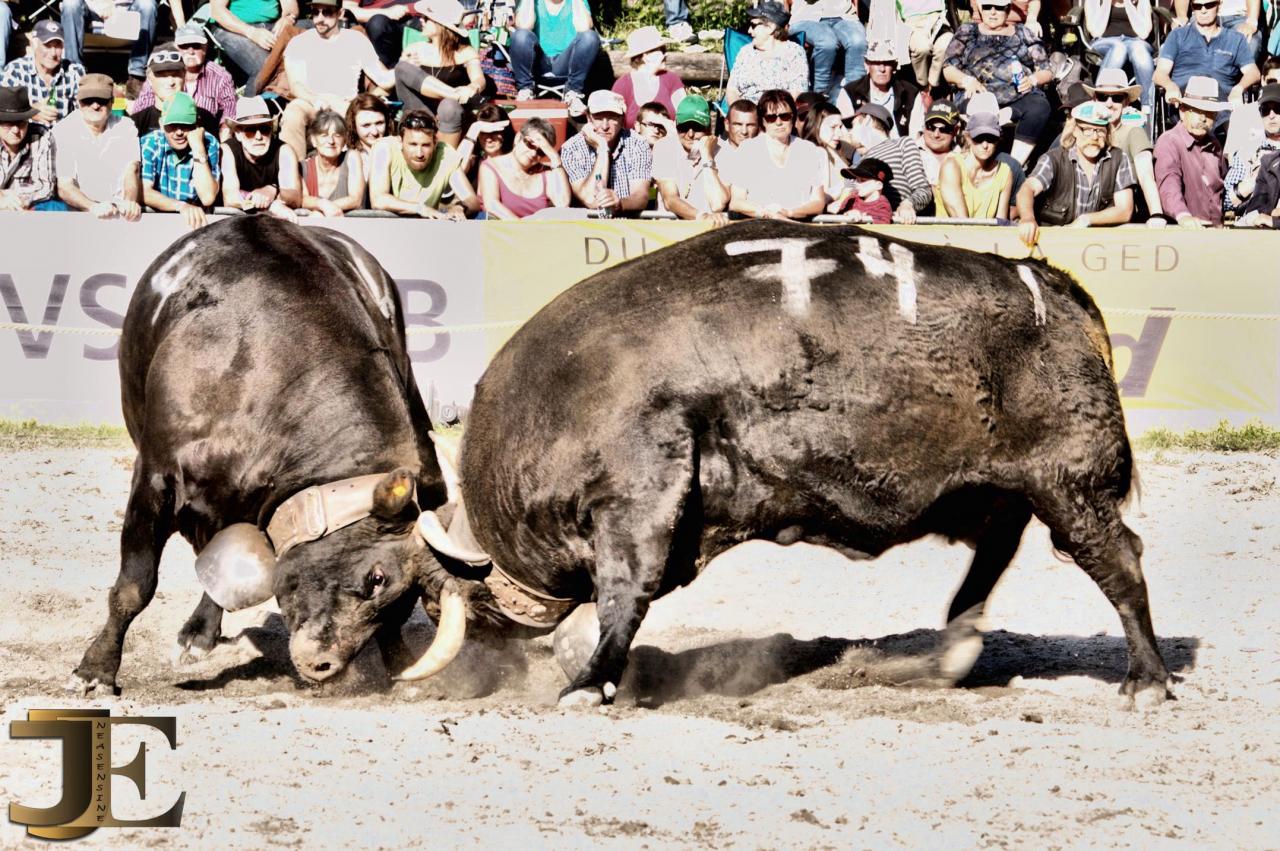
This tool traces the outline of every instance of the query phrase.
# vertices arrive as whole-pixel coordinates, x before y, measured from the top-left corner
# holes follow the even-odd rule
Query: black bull
[[[122,530],[120,573],[109,595],[107,622],[76,670],[79,687],[115,687],[126,630],[155,594],[159,558],[169,536],[179,531],[199,554],[223,528],[243,522],[257,536],[284,500],[308,487],[376,473],[368,515],[322,537],[287,550],[274,566],[274,593],[291,633],[290,652],[300,673],[319,681],[337,673],[374,634],[391,669],[409,663],[399,628],[421,595],[419,584],[441,567],[413,531],[419,504],[429,509],[444,502],[445,488],[429,436],[431,424],[409,368],[401,307],[394,283],[372,256],[342,234],[318,228],[302,228],[264,217],[240,217],[211,225],[179,240],[153,263],[139,281],[124,321],[119,360],[124,418],[138,451]],[[222,608],[206,593],[178,637],[183,651],[194,656],[212,648],[220,635]]]
[[[864,559],[932,532],[976,547],[971,567],[950,608],[946,647],[937,660],[939,678],[953,681],[967,671],[982,644],[978,627],[984,602],[1010,561],[1033,514],[1048,526],[1054,543],[1092,577],[1118,612],[1128,641],[1129,671],[1121,692],[1165,698],[1169,675],[1156,645],[1140,563],[1141,541],[1120,518],[1134,469],[1101,313],[1076,281],[1045,264],[883,239],[857,229],[751,222],[714,231],[605,271],[565,292],[524,325],[497,355],[478,385],[461,451],[462,495],[478,542],[507,576],[548,596],[596,602],[601,631],[588,660],[561,696],[591,703],[610,698],[625,666],[630,645],[652,599],[691,581],[711,558],[744,540],[809,541]],[[472,619],[500,622],[495,600],[479,592],[470,599]]]

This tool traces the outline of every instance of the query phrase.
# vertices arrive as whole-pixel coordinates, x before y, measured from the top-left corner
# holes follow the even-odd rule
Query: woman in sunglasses
[[[835,199],[845,186],[841,171],[851,165],[852,148],[846,144],[846,129],[839,111],[831,102],[823,101],[812,106],[806,114],[800,133],[800,138],[811,142],[822,150],[828,162],[828,177],[826,188],[828,199]]]
[[[758,5],[748,10],[751,43],[740,50],[735,59],[726,90],[726,102],[731,103],[743,98],[757,103],[767,90],[785,90],[795,97],[808,89],[809,69],[807,57],[802,47],[788,38],[787,26],[791,15],[778,0],[763,0]]]
[[[437,118],[439,139],[455,148],[461,144],[465,111],[485,89],[486,84],[479,54],[467,41],[468,31],[464,25],[469,14],[457,0],[422,0],[413,7],[424,16],[422,30],[425,40],[413,42],[405,48],[395,69],[397,97],[403,102],[405,111],[426,110]]]
[[[941,204],[946,216],[961,218],[1008,218],[1013,179],[1011,168],[997,158],[1001,132],[998,116],[986,112],[968,116],[965,135],[967,151],[953,154],[942,163],[939,181]]]
[[[1052,81],[1047,52],[1038,37],[1024,25],[1009,21],[1009,0],[981,0],[981,21],[961,26],[948,47],[944,64],[943,77],[963,92],[956,105],[961,108],[964,101],[982,92],[989,92],[995,96],[1000,106],[1010,108],[1015,125],[1011,155],[1021,163],[1026,163],[1053,110],[1042,88]]]
[[[763,93],[759,102],[762,130],[761,134],[740,144],[734,159],[735,182],[731,189],[730,211],[749,217],[784,219],[806,219],[821,213],[826,203],[826,188],[829,181],[827,156],[818,146],[794,135],[796,120],[796,102],[788,91],[770,90]]]
[[[1139,99],[1144,113],[1149,113],[1152,101],[1152,83],[1155,66],[1150,38],[1153,28],[1153,15],[1150,0],[1086,0],[1084,7],[1084,28],[1092,40],[1089,48],[1103,56],[1102,69],[1122,69],[1127,65],[1131,68],[1139,89]]]
[[[555,149],[556,133],[546,120],[535,117],[528,120],[517,134],[512,152],[481,162],[478,192],[483,202],[485,218],[511,220],[522,219],[548,207],[568,208],[571,198],[569,183]]]

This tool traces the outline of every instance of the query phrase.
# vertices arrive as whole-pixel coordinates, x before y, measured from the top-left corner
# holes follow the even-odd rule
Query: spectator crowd
[[[1259,0],[1104,0],[1087,0],[1069,15],[1055,0],[977,0],[959,10],[941,0],[761,0],[751,9],[719,103],[698,94],[667,67],[668,50],[695,39],[684,0],[665,0],[666,31],[640,27],[626,37],[627,74],[601,77],[602,44],[587,0],[518,0],[508,16],[491,0],[308,0],[212,0],[207,19],[189,21],[175,0],[173,39],[156,45],[156,0],[65,0],[26,32],[27,50],[0,69],[0,210],[74,210],[136,222],[145,211],[176,212],[196,228],[216,206],[289,218],[301,211],[332,217],[363,210],[434,219],[652,215],[723,223],[736,216],[912,224],[920,218],[1016,222],[1022,241],[1034,245],[1041,226],[1169,225],[1275,227],[1280,217],[1280,59]],[[88,74],[81,58],[86,30],[126,16],[132,45],[124,75]],[[9,3],[0,0],[0,61],[9,47]]]

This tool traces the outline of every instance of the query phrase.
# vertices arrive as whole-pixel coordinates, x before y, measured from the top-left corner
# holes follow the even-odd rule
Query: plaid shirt
[[[1098,205],[1101,195],[1101,184],[1098,179],[1102,171],[1102,165],[1109,158],[1114,156],[1120,158],[1115,178],[1114,193],[1129,188],[1136,184],[1133,168],[1128,154],[1114,147],[1109,147],[1101,155],[1092,174],[1087,174],[1079,163],[1078,151],[1073,147],[1067,154],[1076,171],[1075,195],[1074,199],[1072,221],[1085,214],[1099,211]],[[1031,175],[1046,191],[1052,186],[1055,176],[1055,166],[1051,157],[1042,155]]]
[[[234,116],[237,98],[234,83],[229,72],[216,62],[206,62],[197,78],[194,92],[190,92],[197,106],[206,110],[220,120]],[[148,80],[143,86],[130,109],[130,114],[138,113],[155,104],[155,94]]]
[[[636,180],[650,180],[652,176],[652,151],[648,143],[626,129],[622,129],[618,144],[611,152],[609,172],[609,188],[622,198],[630,195],[632,190],[631,183]],[[577,183],[589,176],[596,163],[596,151],[582,134],[578,134],[564,144],[560,153],[561,161],[567,175],[572,183]]]
[[[57,108],[59,120],[66,117],[76,106],[75,98],[80,80],[86,74],[84,66],[77,62],[63,60],[51,83],[47,83],[39,76],[32,57],[23,57],[6,64],[0,76],[0,85],[11,87],[21,86],[26,88],[32,105],[36,106],[51,101]]]
[[[180,152],[172,148],[161,129],[145,135],[141,141],[142,183],[155,189],[165,196],[183,202],[194,202],[200,204],[192,179],[194,164],[189,147]],[[220,182],[220,145],[215,137],[205,131],[205,145],[214,182]]]
[[[24,145],[15,155],[10,155],[4,146],[0,144],[0,181],[13,174],[5,188],[15,192],[26,209],[39,202],[54,198],[56,186],[55,173],[55,142],[51,132],[47,132],[33,123]]]
[[[1254,154],[1247,155],[1241,150],[1237,150],[1231,154],[1229,169],[1224,179],[1223,207],[1224,211],[1230,210],[1242,205],[1246,199],[1240,199],[1236,202],[1236,190],[1240,183],[1248,176],[1254,173]],[[1256,150],[1257,161],[1261,160],[1267,153],[1280,149],[1280,141],[1274,141],[1265,137]]]

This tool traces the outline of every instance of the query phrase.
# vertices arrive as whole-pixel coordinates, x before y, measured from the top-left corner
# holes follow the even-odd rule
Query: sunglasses
[[[932,122],[927,124],[925,129],[934,133],[950,135],[954,133],[954,128],[951,126],[942,122]]]
[[[659,136],[666,136],[666,127],[663,125],[656,122],[640,122],[640,126],[647,128]]]
[[[167,50],[154,53],[148,58],[147,65],[149,66],[162,63],[182,63],[182,58],[181,53],[176,50]]]
[[[1213,9],[1219,6],[1218,0],[1212,0],[1212,2],[1191,3],[1192,9],[1197,11]]]
[[[322,7],[312,7],[312,18],[323,18],[332,17],[336,18],[341,16],[341,11],[335,7],[320,6]]]
[[[1007,11],[1009,7],[1005,5],[989,4],[982,4],[979,8],[983,11]]]
[[[1277,114],[1280,114],[1280,107],[1269,103],[1259,107],[1259,114],[1264,117]]]
[[[1129,102],[1129,96],[1125,93],[1111,93],[1095,92],[1095,100],[1101,102],[1108,102],[1125,105]]]
[[[696,122],[685,122],[677,125],[677,130],[680,135],[700,132],[709,132],[709,128]]]
[[[763,26],[767,26],[770,24],[768,22],[761,20],[755,20],[755,21],[750,22],[748,29],[754,29]]]
[[[249,137],[255,137],[259,136],[266,137],[270,137],[271,133],[271,129],[269,125],[252,125],[254,126],[238,127],[235,131]]]
[[[198,125],[194,124],[180,124],[173,123],[166,125],[165,129],[171,131],[179,131],[189,133],[194,131]]]
[[[422,116],[415,115],[405,119],[402,123],[402,129],[423,130],[427,130],[433,132],[437,129],[435,125]]]
[[[79,101],[82,106],[92,106],[105,107],[110,105],[111,100],[106,98],[90,97],[86,97]]]
[[[794,116],[794,112],[786,111],[787,112],[766,113],[762,116],[765,123],[771,123],[780,122],[784,123],[793,121]]]
[[[972,142],[975,144],[987,144],[998,145],[1000,141],[1000,137],[987,134],[972,137]]]

